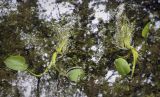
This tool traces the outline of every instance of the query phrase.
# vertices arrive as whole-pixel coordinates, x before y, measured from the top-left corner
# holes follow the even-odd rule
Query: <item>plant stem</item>
[[[28,69],[27,70],[28,72],[37,77],[41,77],[43,74],[47,73],[52,66],[54,66],[55,67],[58,72],[60,70],[57,68],[56,68],[55,64],[57,56],[58,53],[56,52],[54,52],[52,56],[52,59],[50,63],[46,68],[47,69],[43,70],[45,71],[39,74],[36,74],[31,71]],[[57,70],[57,69],[58,69],[58,70]]]

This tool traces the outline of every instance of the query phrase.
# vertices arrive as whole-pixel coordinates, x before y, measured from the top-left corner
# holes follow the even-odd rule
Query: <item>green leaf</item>
[[[67,75],[70,80],[77,83],[77,82],[81,81],[79,80],[83,78],[85,74],[83,70],[84,69],[82,69],[79,67],[73,67],[75,68],[71,68],[68,72]]]
[[[24,57],[18,55],[16,56],[11,56],[7,58],[4,62],[7,67],[14,70],[19,71],[25,71],[28,67],[28,65],[27,65]]]
[[[124,76],[128,74],[130,71],[130,66],[126,60],[122,58],[119,58],[115,60],[114,63],[119,74]]]
[[[147,38],[149,33],[150,28],[150,24],[152,23],[148,22],[145,26],[142,31],[142,37]]]
[[[133,48],[131,49],[133,56],[133,60],[132,65],[133,63],[132,70],[132,75],[130,76],[133,76],[136,64],[137,60],[139,55],[135,48]]]

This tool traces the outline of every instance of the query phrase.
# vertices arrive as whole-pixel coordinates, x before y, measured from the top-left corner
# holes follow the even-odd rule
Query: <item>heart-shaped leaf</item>
[[[24,57],[18,55],[16,56],[11,56],[7,58],[4,62],[7,67],[14,70],[19,71],[23,71],[27,69],[28,67],[28,65],[27,65]]]
[[[122,58],[119,58],[115,60],[114,63],[119,74],[125,76],[123,75],[127,75],[130,71],[130,66],[126,60]]]
[[[78,67],[73,67],[75,68],[71,68],[68,72],[67,75],[70,80],[74,82],[79,82],[81,78],[82,79],[83,78],[85,74],[82,68]]]

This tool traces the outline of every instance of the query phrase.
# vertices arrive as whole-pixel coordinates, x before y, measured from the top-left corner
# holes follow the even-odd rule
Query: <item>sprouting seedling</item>
[[[122,15],[118,18],[117,19],[117,25],[116,32],[114,36],[114,43],[118,48],[123,49],[129,49],[132,51],[133,59],[132,65],[133,63],[132,69],[132,73],[131,77],[132,77],[134,73],[135,67],[138,57],[138,52],[136,50],[131,44],[132,39],[134,30],[135,28],[135,24],[133,21],[132,24],[124,13],[123,15]]]
[[[60,54],[65,54],[63,53],[67,52],[69,41],[70,32],[69,31],[63,32],[61,31],[63,30],[57,32],[57,37],[56,38],[58,42],[56,47],[56,51],[53,53],[50,63],[47,67],[43,73],[39,74],[38,75],[33,73],[29,71],[29,72],[35,76],[39,77],[43,75],[44,73],[48,72],[48,71],[52,66],[59,72],[60,72],[62,71],[58,69],[55,63],[56,63],[57,55]],[[65,75],[67,74],[62,74]]]
[[[57,40],[58,42],[56,47],[56,51],[54,52],[53,52],[50,63],[49,64],[42,73],[38,74],[37,74],[33,72],[28,69],[28,64],[26,62],[24,57],[19,55],[13,56],[8,57],[4,62],[8,68],[13,69],[11,70],[21,71],[25,71],[25,70],[32,74],[33,75],[37,77],[40,77],[49,71],[52,66],[55,67],[56,70],[60,72],[62,72],[57,68],[55,62],[56,64],[57,56],[58,54],[62,54],[66,52],[68,47],[69,41],[70,32],[68,28],[57,26],[59,25],[56,25],[52,28],[55,28],[57,32]]]

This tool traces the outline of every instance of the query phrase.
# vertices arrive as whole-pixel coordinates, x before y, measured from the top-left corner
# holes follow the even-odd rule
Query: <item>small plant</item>
[[[138,52],[136,50],[132,45],[131,47],[132,36],[133,38],[133,32],[135,27],[135,23],[134,22],[130,23],[129,20],[125,14],[123,14],[118,18],[117,19],[117,23],[116,32],[114,36],[114,43],[118,48],[123,49],[127,49],[125,50],[130,49],[132,52],[133,57],[132,68],[132,73],[131,77],[132,77],[134,73],[135,67],[137,60],[138,56]]]
[[[64,76],[69,77],[67,78],[74,82],[79,82],[82,77],[84,74],[84,72],[82,68],[72,67],[72,69],[71,69],[67,72],[66,70],[62,70],[58,68],[57,67],[55,63],[56,63],[57,57],[58,55],[62,55],[66,53],[64,52],[67,52],[69,42],[69,38],[71,33],[70,32],[67,27],[67,30],[64,30],[66,29],[58,25],[57,26],[53,26],[57,29],[56,41],[58,42],[56,47],[56,51],[52,54],[52,56],[51,60],[49,64],[42,73],[38,74],[37,74],[33,72],[28,69],[28,64],[26,62],[25,58],[23,56],[17,55],[13,56],[9,56],[4,62],[7,67],[14,70],[19,71],[27,71],[33,75],[37,77],[40,77],[49,71],[51,67],[54,67],[59,73],[60,74]]]

